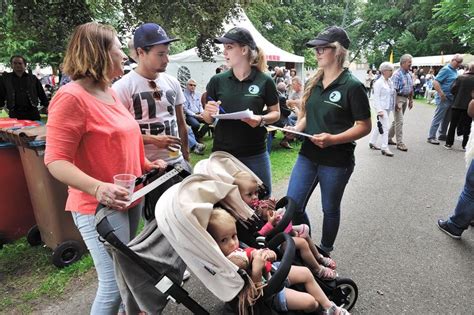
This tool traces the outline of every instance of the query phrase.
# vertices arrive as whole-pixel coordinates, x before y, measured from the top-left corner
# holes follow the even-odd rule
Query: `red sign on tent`
[[[266,55],[267,62],[268,61],[280,61],[280,56],[278,55]]]

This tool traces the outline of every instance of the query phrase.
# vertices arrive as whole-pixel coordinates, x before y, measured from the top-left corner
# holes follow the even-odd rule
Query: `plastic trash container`
[[[67,266],[80,259],[86,248],[81,236],[74,223],[71,214],[65,210],[66,199],[68,195],[67,186],[55,179],[49,172],[44,164],[44,160],[45,140],[36,140],[37,138],[44,139],[46,132],[45,126],[28,128],[25,128],[9,131],[11,139],[17,144],[21,159],[37,225],[37,229],[33,229],[29,235],[29,239],[33,240],[33,244],[41,240],[47,246],[53,250],[52,257],[52,263],[58,267]]]
[[[10,143],[0,142],[0,163],[1,167],[0,178],[0,248],[5,244],[15,240],[26,235],[31,228],[36,224],[22,165],[19,153],[15,145]]]

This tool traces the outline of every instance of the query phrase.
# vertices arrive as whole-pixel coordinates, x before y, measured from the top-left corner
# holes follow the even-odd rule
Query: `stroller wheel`
[[[346,278],[336,278],[336,286],[329,298],[338,306],[342,307],[347,310],[350,311],[356,303],[358,296],[358,288],[354,281],[350,279]]]

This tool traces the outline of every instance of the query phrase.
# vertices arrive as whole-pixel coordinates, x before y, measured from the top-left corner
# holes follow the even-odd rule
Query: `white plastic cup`
[[[131,199],[134,191],[135,185],[136,176],[131,174],[118,174],[113,177],[114,181],[114,184],[125,188],[128,192],[128,198]],[[131,201],[127,203],[127,206],[131,204]]]
[[[176,158],[180,156],[181,152],[181,146],[179,145],[175,146],[169,146],[168,148],[169,158]]]

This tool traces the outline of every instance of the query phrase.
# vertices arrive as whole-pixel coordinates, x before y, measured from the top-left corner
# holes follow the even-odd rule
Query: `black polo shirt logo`
[[[259,88],[257,85],[251,85],[248,90],[250,94],[254,94],[252,95],[258,94],[260,89]]]
[[[331,92],[329,96],[329,100],[332,102],[337,102],[341,100],[341,93],[338,91],[334,91],[332,92]]]

